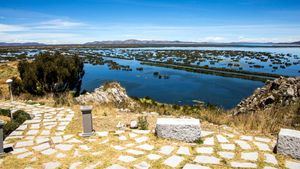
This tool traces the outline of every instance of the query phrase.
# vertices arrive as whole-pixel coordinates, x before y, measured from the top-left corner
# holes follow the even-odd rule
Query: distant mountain
[[[100,41],[88,42],[84,44],[87,45],[101,45],[106,44],[110,45],[121,44],[135,45],[142,44],[142,45],[149,44],[200,44],[197,42],[192,42],[176,41],[167,41],[151,40],[144,40],[129,39],[129,40],[120,41],[122,40],[109,41]]]
[[[32,42],[20,43],[12,43],[0,42],[0,46],[43,46],[47,44],[45,44],[36,42]]]
[[[300,46],[300,41],[295,41],[297,42],[293,42],[290,44],[299,44]]]

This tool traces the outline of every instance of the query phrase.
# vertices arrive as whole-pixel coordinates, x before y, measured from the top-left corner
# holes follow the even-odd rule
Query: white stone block
[[[300,131],[296,130],[286,129],[281,129],[278,136],[277,145],[277,151],[278,153],[292,156],[293,158],[300,159]]]
[[[191,142],[193,142],[199,139],[201,134],[200,127],[200,121],[197,119],[190,119],[170,118],[158,118],[157,120],[156,127],[155,131],[156,131],[157,136],[164,138],[174,139],[182,141]]]

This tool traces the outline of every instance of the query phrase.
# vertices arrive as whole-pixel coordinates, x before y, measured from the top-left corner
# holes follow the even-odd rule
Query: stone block
[[[156,127],[155,131],[157,135],[158,136],[163,138],[174,139],[187,142],[193,142],[199,139],[201,134],[200,127],[200,121],[197,119],[189,119],[171,118],[158,118],[157,120]]]
[[[277,152],[281,154],[288,155],[296,159],[300,159],[300,131],[296,130],[286,129],[281,129],[278,136],[277,143]]]

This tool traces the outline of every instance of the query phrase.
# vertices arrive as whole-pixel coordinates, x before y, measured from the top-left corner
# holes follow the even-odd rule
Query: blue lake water
[[[121,85],[125,87],[129,96],[142,97],[148,96],[160,102],[167,103],[184,105],[185,104],[194,104],[193,100],[198,100],[220,106],[226,109],[232,108],[244,98],[250,96],[255,89],[264,85],[262,82],[233,78],[211,75],[195,73],[152,66],[142,65],[137,61],[131,60],[114,59],[108,58],[115,61],[122,65],[129,65],[134,70],[132,71],[109,70],[107,65],[97,65],[85,64],[84,68],[85,70],[85,74],[83,78],[82,89],[92,91],[104,83],[111,81],[116,81],[121,83]],[[170,79],[159,79],[152,74],[155,72],[159,72],[164,75],[169,75]],[[143,67],[144,71],[137,71],[136,67]]]

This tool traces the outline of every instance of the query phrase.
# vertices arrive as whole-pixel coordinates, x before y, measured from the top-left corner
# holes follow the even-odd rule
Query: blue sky
[[[207,42],[288,42],[300,40],[300,0],[0,0],[0,42],[31,42],[33,41],[52,44],[57,43],[81,43],[98,40],[123,40],[127,39],[156,40],[173,40]]]

